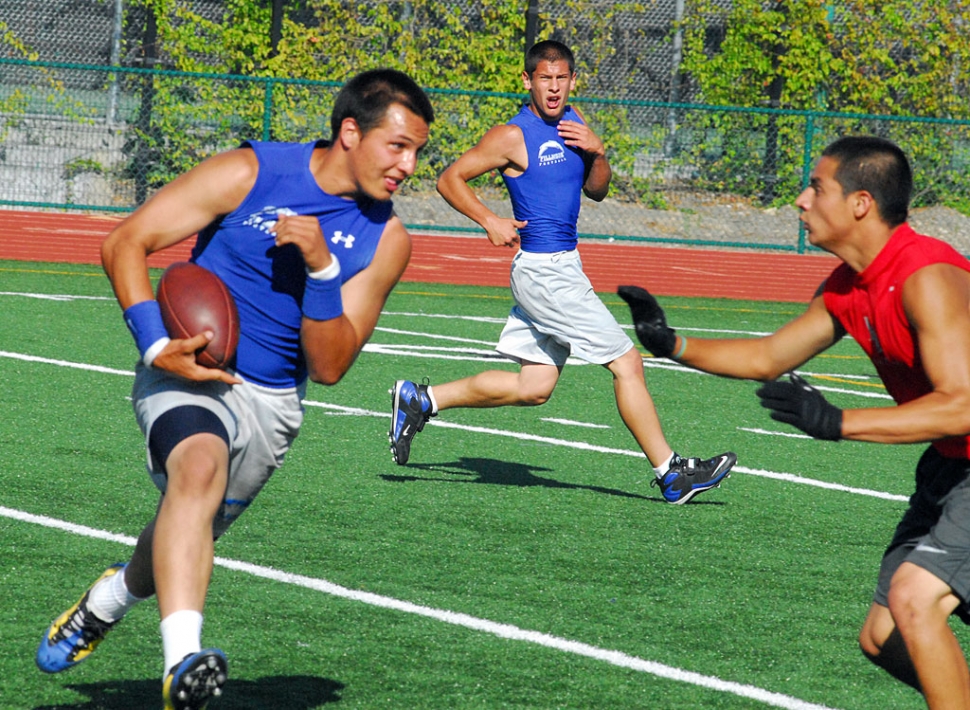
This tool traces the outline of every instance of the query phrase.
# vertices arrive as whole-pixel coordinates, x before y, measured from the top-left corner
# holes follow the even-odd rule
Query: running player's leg
[[[156,593],[162,618],[175,611],[187,609],[202,611],[212,569],[214,553],[213,520],[222,502],[228,476],[229,451],[226,441],[217,434],[201,433],[186,438],[173,448],[164,464],[169,482],[156,518],[153,545],[153,565]]]
[[[491,370],[458,380],[433,386],[432,390],[439,411],[455,407],[474,408],[487,408],[507,406],[538,406],[548,401],[558,381],[561,370],[558,366],[524,361],[518,372]]]
[[[642,359],[636,348],[632,347],[624,355],[606,364],[606,368],[612,373],[614,389],[618,410],[622,420],[650,461],[652,466],[657,467],[668,460],[673,452],[664,435],[656,408],[647,388],[644,376]]]

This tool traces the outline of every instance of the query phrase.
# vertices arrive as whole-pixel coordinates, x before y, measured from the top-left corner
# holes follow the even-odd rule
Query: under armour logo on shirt
[[[333,244],[337,244],[343,242],[346,249],[352,248],[355,239],[354,235],[350,234],[345,236],[342,231],[336,230],[330,240]]]

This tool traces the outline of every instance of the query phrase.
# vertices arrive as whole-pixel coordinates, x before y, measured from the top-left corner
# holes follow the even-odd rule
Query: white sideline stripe
[[[57,365],[58,366],[110,374],[123,375],[133,377],[134,372],[81,363],[78,363],[55,359],[46,358],[5,351],[0,350],[0,357],[15,359],[23,361]]]
[[[807,478],[793,474],[746,468],[746,467],[735,466],[732,470],[750,475],[809,485],[825,489],[851,493],[888,500],[905,502],[909,500],[909,496],[893,494],[869,489],[858,488]]]
[[[545,417],[539,419],[543,421],[560,424],[568,426],[574,426],[598,429],[607,429],[612,428],[608,425],[600,424],[563,419],[557,418]]]
[[[414,357],[430,359],[455,360],[481,362],[499,362],[512,363],[510,359],[494,350],[481,350],[466,348],[449,348],[429,346],[424,347],[412,345],[384,344],[366,343],[363,349],[365,353]],[[583,366],[591,363],[569,356],[565,364],[573,366]],[[470,353],[473,355],[458,355],[449,353]],[[484,342],[482,341],[469,341],[473,342]],[[474,353],[480,353],[476,357]]]
[[[274,581],[292,585],[381,608],[417,615],[506,639],[526,642],[608,663],[612,665],[647,673],[665,679],[677,681],[760,701],[768,705],[789,710],[833,710],[826,706],[809,703],[802,700],[749,685],[728,681],[673,667],[584,643],[471,616],[467,614],[432,608],[368,592],[350,589],[324,580],[281,571],[276,569],[221,557],[215,557],[215,564],[227,569]],[[0,516],[80,535],[135,546],[136,538],[112,533],[44,516],[39,516],[0,506]]]
[[[427,338],[438,340],[476,344],[483,345],[495,345],[491,341],[487,341],[465,338],[454,336],[448,336],[428,333],[426,332],[408,331],[383,327],[375,327],[375,331],[396,334]]]
[[[424,319],[434,319],[463,320],[495,324],[504,324],[508,319],[483,316],[454,315],[448,314],[434,314],[411,312],[382,311],[381,316],[395,316],[414,317]]]
[[[0,292],[0,296],[6,296],[30,298],[45,300],[64,301],[86,300],[105,301],[117,301],[114,297],[85,296],[75,295],[53,294],[46,294],[19,292]]]
[[[788,438],[811,439],[813,438],[805,434],[801,434],[790,432],[784,432],[774,431],[757,428],[737,427],[738,430],[762,435],[786,437]]]

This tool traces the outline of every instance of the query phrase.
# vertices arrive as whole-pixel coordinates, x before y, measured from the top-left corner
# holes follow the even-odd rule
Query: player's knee
[[[864,625],[860,631],[858,639],[859,649],[866,658],[872,662],[878,665],[878,661],[882,646],[874,637],[872,631],[868,625]]]
[[[906,578],[901,580],[897,577],[893,580],[888,595],[888,607],[897,627],[904,636],[912,630],[923,626],[935,610],[933,602],[912,578]]]
[[[551,395],[548,393],[543,393],[535,392],[523,396],[520,402],[522,406],[540,406],[549,401]]]
[[[539,406],[548,402],[551,397],[555,384],[555,380],[550,383],[546,382],[531,382],[524,386],[520,386],[518,393],[518,404],[521,406]]]
[[[164,471],[171,485],[174,473],[181,481],[191,481],[205,486],[207,482],[217,475],[220,465],[226,460],[229,443],[229,435],[221,420],[210,410],[196,406],[179,406],[163,414],[153,423],[149,436],[148,447],[156,470]]]
[[[607,369],[610,370],[614,377],[619,379],[634,378],[641,381],[644,379],[643,372],[643,360],[636,348],[632,348],[624,354],[606,365]]]

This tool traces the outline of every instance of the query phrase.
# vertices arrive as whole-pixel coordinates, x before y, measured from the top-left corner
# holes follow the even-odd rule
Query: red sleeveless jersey
[[[873,363],[889,393],[899,405],[933,392],[933,388],[924,371],[914,329],[908,321],[902,301],[902,289],[907,278],[921,268],[938,263],[951,264],[970,273],[970,262],[949,245],[941,240],[917,234],[907,223],[895,230],[887,243],[872,263],[861,272],[856,272],[844,263],[837,267],[826,281],[823,296],[827,310],[861,346]],[[970,458],[970,435],[938,440],[932,444],[944,456],[950,458]]]

